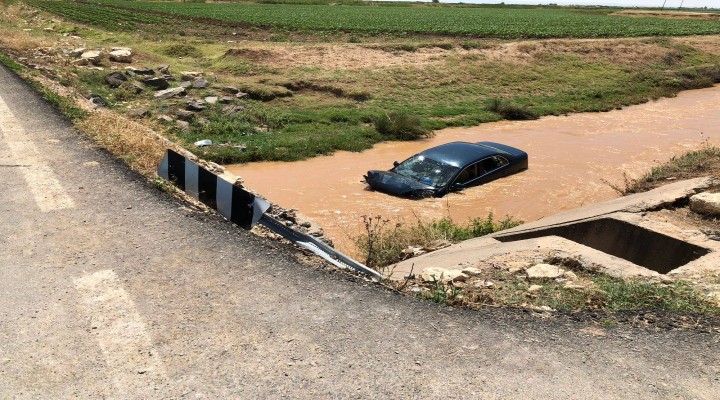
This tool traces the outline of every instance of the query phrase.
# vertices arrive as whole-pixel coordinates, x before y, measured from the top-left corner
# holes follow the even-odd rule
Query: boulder
[[[557,266],[548,264],[537,264],[527,269],[526,271],[528,278],[533,279],[554,279],[559,277],[563,275],[565,271]]]
[[[155,77],[147,77],[149,78],[144,78],[140,81],[147,86],[149,86],[159,90],[163,90],[168,89],[169,85],[168,81],[163,78]]]
[[[694,212],[701,214],[713,216],[720,216],[720,193],[710,193],[704,192],[692,196],[689,203],[690,209]]]
[[[99,51],[86,51],[80,55],[81,59],[85,59],[89,63],[97,65],[100,64],[102,55],[103,54]]]
[[[178,86],[185,88],[189,88],[192,87],[192,82],[190,81],[183,81],[179,83]]]
[[[206,103],[212,105],[217,104],[218,100],[218,97],[216,96],[208,96],[204,99]]]
[[[113,73],[106,75],[105,79],[106,83],[112,87],[117,88],[121,85],[126,81],[127,81],[127,78],[124,74],[120,72],[113,72]]]
[[[202,73],[193,71],[185,71],[181,72],[181,79],[184,81],[193,81],[202,76]]]
[[[202,101],[194,100],[188,100],[186,107],[187,110],[192,111],[201,111],[205,109],[206,107],[206,103]]]
[[[170,68],[168,64],[162,64],[158,66],[157,69],[160,74],[170,74]]]
[[[180,87],[177,87],[159,91],[154,94],[155,99],[168,99],[176,96],[180,96],[185,95],[185,89]]]
[[[157,117],[157,120],[161,122],[170,123],[174,121],[175,120],[171,117],[167,115],[161,115]]]
[[[86,49],[84,48],[77,48],[75,49],[74,49],[69,52],[69,56],[73,58],[77,58],[81,56],[82,54],[86,52]]]
[[[178,120],[177,119],[176,124],[181,130],[185,132],[189,132],[190,130],[190,126],[189,122],[180,120]]]
[[[203,78],[199,78],[195,80],[194,80],[192,85],[194,88],[198,88],[203,89],[201,88],[206,88],[209,86],[209,82]]]
[[[194,116],[194,112],[180,109],[175,112],[176,117],[180,120],[184,121],[188,121],[192,120]]]
[[[119,62],[124,63],[132,63],[132,53],[130,49],[122,48],[117,48],[119,49],[114,49],[109,53],[109,57],[111,61]]]
[[[149,111],[147,107],[138,107],[140,108],[130,109],[127,113],[128,116],[134,118],[140,118],[145,117],[149,115]]]
[[[424,269],[421,275],[422,280],[426,282],[431,282],[438,281],[443,283],[456,282],[463,282],[467,280],[468,276],[459,270],[452,270],[434,267],[430,267],[425,269]]]

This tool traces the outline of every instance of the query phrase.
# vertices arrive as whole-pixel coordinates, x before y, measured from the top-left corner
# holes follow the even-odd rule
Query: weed
[[[515,105],[500,99],[494,98],[490,100],[487,110],[496,113],[504,118],[508,120],[529,120],[538,119],[537,115],[525,107]]]
[[[431,131],[423,127],[419,118],[402,112],[394,112],[382,115],[376,118],[374,122],[375,130],[388,139],[405,140],[411,140],[431,136]]]
[[[442,273],[440,277],[431,276],[433,280],[430,284],[431,286],[429,291],[420,292],[420,296],[440,304],[444,304],[457,298],[462,292],[459,288],[457,288],[450,283],[444,283]]]
[[[202,52],[196,47],[192,45],[188,44],[172,44],[165,47],[161,49],[161,53],[173,57],[184,57],[199,58],[203,56]]]

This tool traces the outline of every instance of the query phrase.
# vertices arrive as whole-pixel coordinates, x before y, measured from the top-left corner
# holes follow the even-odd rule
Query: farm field
[[[430,134],[435,129],[509,119],[524,119],[586,111],[604,111],[674,95],[681,90],[706,87],[720,81],[720,49],[718,37],[696,35],[720,31],[718,21],[656,18],[633,18],[608,15],[620,9],[510,7],[350,6],[231,3],[219,4],[101,0],[86,2],[29,0],[25,3],[52,14],[39,13],[26,6],[12,6],[0,24],[0,52],[22,46],[11,41],[30,19],[37,21],[37,28],[23,34],[38,40],[52,40],[59,33],[80,38],[80,42],[65,44],[67,50],[80,45],[89,48],[131,47],[136,54],[132,67],[140,68],[168,64],[171,71],[198,71],[211,83],[209,87],[190,91],[187,98],[157,101],[150,89],[138,94],[110,88],[104,80],[110,69],[125,67],[104,61],[101,70],[70,65],[68,59],[55,70],[55,79],[84,93],[102,95],[108,108],[120,113],[143,106],[149,110],[142,120],[190,147],[196,140],[211,139],[215,145],[192,150],[211,160],[222,163],[299,160],[340,150],[361,151],[381,141],[412,139]],[[180,129],[179,122],[159,123],[157,116],[175,116],[189,101],[220,95],[224,86],[233,86],[248,95],[229,105],[208,105]],[[641,36],[596,38],[613,32],[613,36]]]
[[[278,4],[154,2],[114,0],[93,0],[92,4],[108,6],[197,18],[205,18],[234,23],[242,23],[310,31],[350,31],[370,34],[393,33],[417,33],[508,38],[539,38],[562,37],[590,38],[603,37],[666,36],[720,33],[720,25],[717,21],[701,20],[677,20],[661,18],[629,18],[610,14],[616,9],[549,8],[423,7],[391,6],[337,6]],[[37,1],[37,5],[60,12],[66,7],[65,2]]]

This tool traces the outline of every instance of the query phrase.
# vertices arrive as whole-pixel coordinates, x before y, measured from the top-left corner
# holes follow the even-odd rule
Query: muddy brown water
[[[715,144],[720,143],[720,86],[712,88],[682,92],[678,96],[604,113],[589,113],[547,117],[533,121],[489,123],[469,128],[453,128],[437,131],[433,138],[410,142],[386,142],[360,153],[342,152],[298,162],[267,162],[227,166],[228,170],[243,178],[247,186],[274,202],[288,208],[295,208],[320,224],[339,249],[357,255],[352,239],[362,232],[362,215],[379,215],[398,222],[449,216],[458,223],[470,218],[485,217],[491,212],[496,216],[510,215],[517,219],[530,221],[562,211],[610,199],[619,195],[606,183],[623,184],[623,173],[635,178],[653,166],[683,152],[701,147],[705,141]],[[452,141],[495,141],[523,149],[529,153],[529,169],[521,173],[437,199],[407,200],[368,190],[362,176],[369,169],[390,169],[394,160],[400,161],[424,149]]]

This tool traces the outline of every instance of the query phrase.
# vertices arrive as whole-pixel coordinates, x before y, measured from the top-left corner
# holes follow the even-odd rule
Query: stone
[[[244,92],[239,92],[235,94],[235,97],[239,99],[244,98],[249,96],[249,94]]]
[[[690,199],[689,206],[692,211],[701,214],[715,216],[720,216],[720,193],[710,193],[704,192],[691,196]]]
[[[443,283],[456,282],[463,282],[467,280],[468,276],[459,270],[451,270],[433,267],[428,268],[424,269],[421,275],[422,280],[426,282],[430,282],[439,281]]]
[[[528,278],[533,279],[545,279],[543,278],[552,279],[557,278],[563,275],[564,270],[556,266],[548,264],[537,264],[527,269],[526,271]]]
[[[186,109],[190,111],[203,111],[206,107],[206,103],[202,101],[194,100],[188,100],[187,102]]]
[[[241,106],[240,106],[229,105],[222,108],[222,112],[229,115],[233,115],[241,112],[245,110],[245,108]]]
[[[577,275],[573,272],[571,271],[567,271],[564,273],[564,277],[569,281],[577,281],[578,279]]]
[[[102,53],[99,51],[86,51],[80,55],[81,58],[87,60],[89,64],[90,63],[97,65],[100,64],[101,60]]]
[[[167,115],[161,115],[157,117],[157,120],[161,122],[170,123],[174,121],[175,120],[171,117]]]
[[[541,285],[533,284],[535,285],[531,285],[527,290],[527,292],[536,292],[542,289],[543,286]]]
[[[519,262],[509,262],[506,264],[508,271],[512,274],[522,271],[526,269],[530,266],[530,264],[526,262],[521,262],[517,261]]]
[[[180,87],[175,87],[177,88],[172,88],[164,90],[159,91],[154,94],[155,99],[168,99],[173,97],[185,95],[185,89]]]
[[[207,104],[213,105],[218,103],[218,97],[216,96],[209,96],[204,99]]]
[[[199,78],[195,80],[194,80],[192,84],[193,87],[196,88],[206,88],[209,86],[209,82],[203,78]]]
[[[149,115],[149,111],[147,107],[138,107],[140,108],[130,109],[127,113],[128,116],[134,118],[140,118],[145,117]]]
[[[139,68],[141,69],[130,67],[126,67],[126,71],[132,72],[138,75],[153,76],[155,75],[155,71],[153,69],[147,68]]]
[[[155,77],[149,77],[141,80],[141,82],[147,86],[149,86],[159,90],[163,90],[168,89],[169,85],[168,81],[163,78]]]
[[[177,119],[176,124],[181,130],[185,132],[189,132],[190,130],[190,126],[189,122],[180,120],[178,120]]]
[[[179,87],[188,88],[192,87],[192,82],[188,81],[183,81],[179,83]]]
[[[227,93],[233,95],[237,94],[241,90],[236,87],[230,86],[225,86],[221,88],[221,90],[223,93]]]
[[[581,289],[585,289],[586,287],[585,285],[577,283],[578,282],[571,282],[569,281],[565,283],[564,288],[565,289],[574,289],[576,290]]]
[[[97,108],[101,108],[105,106],[105,102],[103,98],[100,96],[96,94],[90,94],[89,96],[88,94],[88,99],[93,106],[93,107]]]
[[[117,88],[124,83],[127,79],[125,75],[123,73],[119,72],[113,72],[113,73],[106,75],[105,79],[106,83],[112,87]]]
[[[233,103],[234,99],[233,97],[223,96],[218,99],[218,103],[225,104]]]
[[[109,57],[111,61],[119,62],[124,63],[132,63],[132,54],[131,49],[121,48],[119,49],[114,49],[109,53]]]
[[[86,66],[90,63],[88,59],[81,58],[79,59],[74,60],[70,63],[73,65],[80,66]]]
[[[185,110],[180,109],[175,112],[176,117],[180,120],[187,121],[193,120],[194,114],[192,111]]]
[[[193,71],[185,71],[181,72],[181,80],[186,81],[193,81],[202,76],[202,73]]]
[[[73,58],[77,58],[81,56],[87,50],[84,48],[77,48],[75,49],[74,49],[69,52],[69,56]]]
[[[167,64],[162,64],[158,66],[157,69],[160,74],[170,74],[170,66]]]
[[[463,269],[462,270],[461,272],[469,276],[476,276],[481,274],[482,272],[482,270],[474,267],[467,267]]]
[[[135,81],[130,81],[126,83],[123,85],[136,94],[140,94],[144,91],[144,87],[139,83]]]

